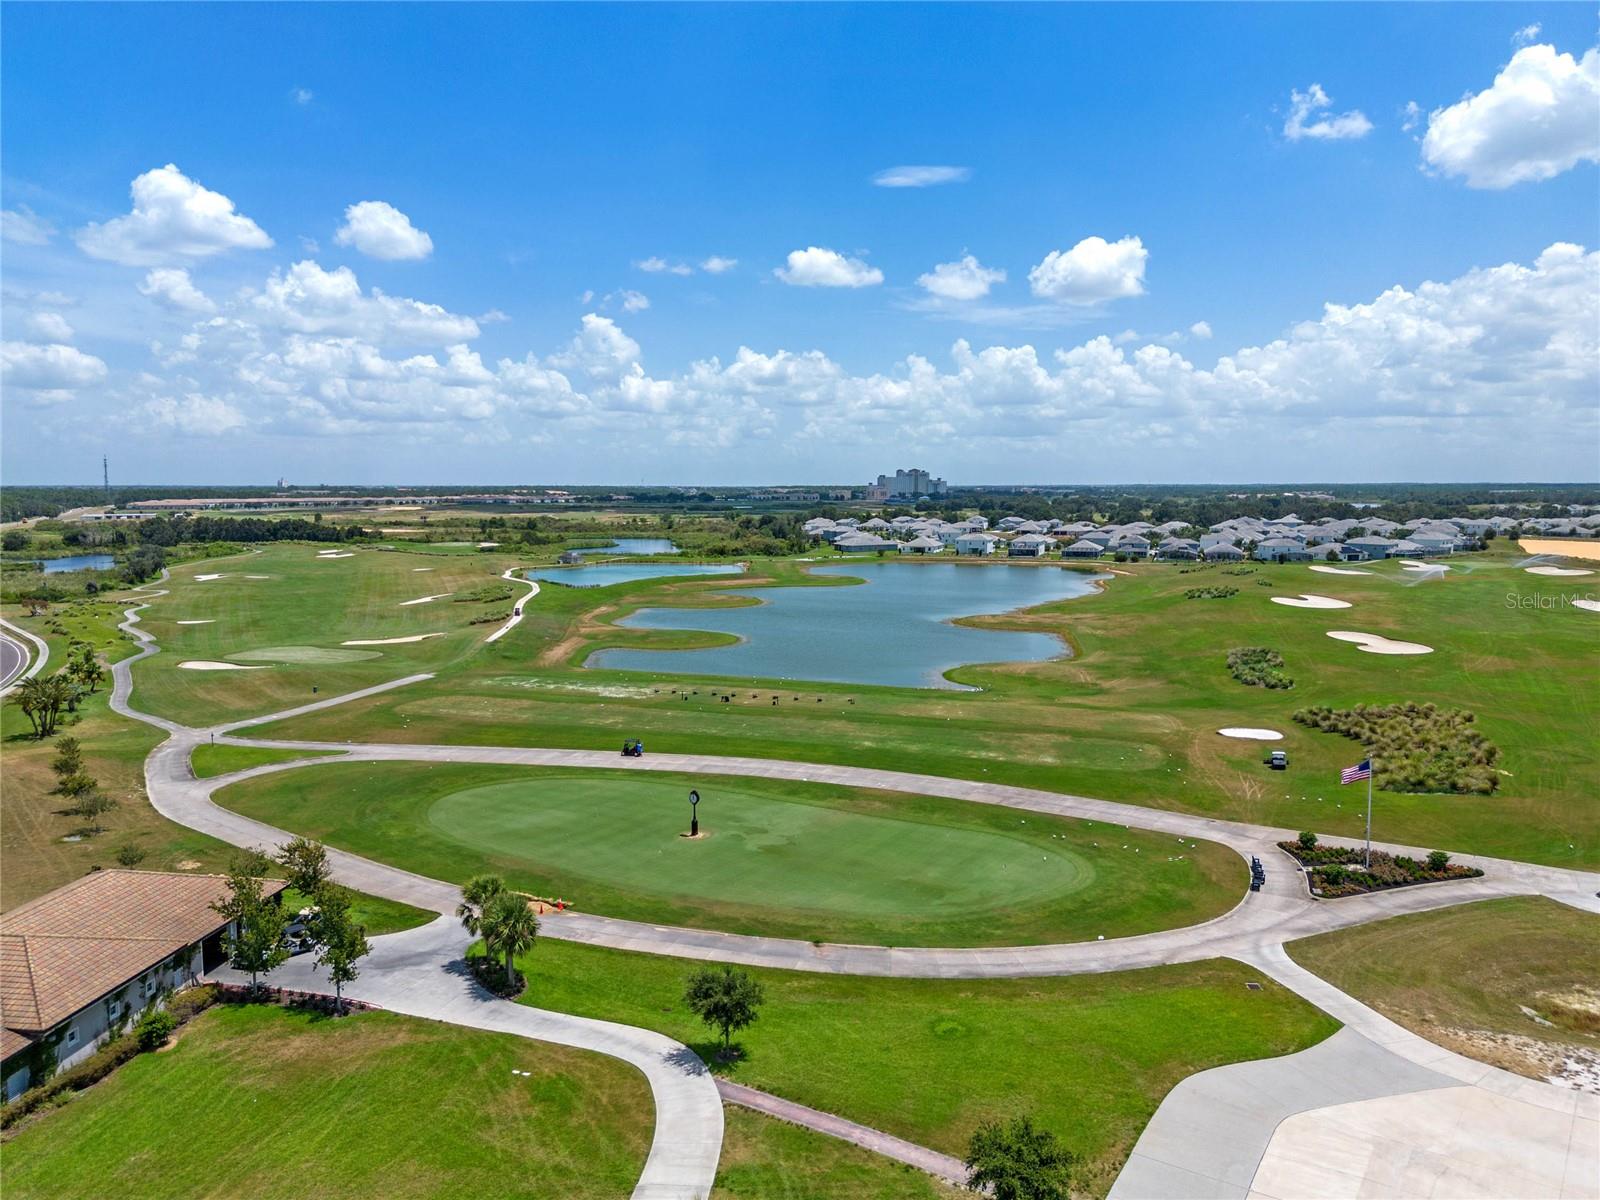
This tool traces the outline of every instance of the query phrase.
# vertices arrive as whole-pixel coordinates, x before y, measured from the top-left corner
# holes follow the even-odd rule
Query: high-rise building
[[[932,477],[929,472],[919,468],[897,470],[893,475],[879,475],[875,488],[884,490],[884,494],[890,499],[905,498],[912,499],[929,496],[941,496],[947,493],[948,488],[945,479]]]

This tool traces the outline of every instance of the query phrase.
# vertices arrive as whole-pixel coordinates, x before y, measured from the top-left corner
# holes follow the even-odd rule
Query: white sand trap
[[[400,606],[409,606],[422,604],[430,602],[453,595],[455,593],[444,593],[425,596],[402,602],[400,602]]]
[[[1432,653],[1434,649],[1423,644],[1394,640],[1378,635],[1348,631],[1327,631],[1327,637],[1356,644],[1362,651],[1386,655],[1416,655]]]
[[[360,639],[343,641],[340,645],[351,646],[386,645],[419,642],[444,635],[441,631],[433,633],[396,637],[384,639]]]
[[[436,568],[430,567],[421,567],[412,569],[413,572],[425,572],[432,571]]]
[[[272,578],[267,575],[253,575],[246,575],[245,578],[251,580],[266,580]]]
[[[213,574],[200,574],[193,577],[197,582],[211,581],[225,577],[225,573],[215,573]]]
[[[1566,577],[1586,576],[1596,573],[1591,569],[1564,568],[1551,566],[1535,566],[1525,568],[1527,573],[1543,576]]]
[[[1342,609],[1354,607],[1350,602],[1313,594],[1302,594],[1297,597],[1269,597],[1273,603],[1299,608],[1314,609]]]
[[[1451,569],[1448,565],[1437,563],[1431,563],[1415,560],[1405,560],[1400,560],[1404,570],[1414,572],[1445,572]]]
[[[189,619],[185,620],[178,620],[175,624],[182,625],[201,625],[210,623],[214,623],[214,619]]]
[[[1575,607],[1594,612],[1600,612],[1600,601],[1589,599],[1576,599],[1571,602]]]
[[[190,660],[178,663],[180,669],[203,671],[226,671],[268,669],[264,666],[249,666],[233,663],[205,660]]]
[[[333,559],[353,557],[353,552],[319,552],[316,557],[318,559]]]
[[[1348,576],[1371,576],[1371,572],[1363,570],[1349,569],[1323,565],[1311,565],[1310,570],[1317,573]]]
[[[1248,740],[1269,741],[1282,740],[1284,735],[1277,731],[1263,728],[1241,727],[1228,727],[1216,731],[1222,736],[1231,738]]]
[[[476,546],[480,549],[494,548],[499,546],[500,542],[490,541],[478,542]]]

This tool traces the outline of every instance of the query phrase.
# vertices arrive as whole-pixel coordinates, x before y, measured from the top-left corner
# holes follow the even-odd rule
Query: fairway
[[[569,901],[577,910],[641,921],[814,940],[893,945],[1007,945],[1109,938],[1192,924],[1230,910],[1243,895],[1244,865],[1235,853],[1215,843],[1179,844],[1169,836],[955,800],[790,781],[510,766],[332,761],[245,780],[215,794],[221,806],[422,875],[458,882],[482,872],[498,872],[521,890]],[[702,838],[688,839],[691,787],[699,790]]]
[[[596,775],[564,778],[536,778],[456,791],[433,802],[427,821],[445,835],[481,851],[511,853],[536,861],[557,848],[563,868],[594,881],[626,879],[638,891],[665,897],[695,892],[712,901],[866,915],[978,916],[995,909],[1063,897],[1092,885],[1098,873],[1088,860],[1068,849],[1043,850],[1021,837],[875,815],[732,787],[725,782],[701,790],[701,838],[686,839],[690,808],[685,791],[654,778]]]

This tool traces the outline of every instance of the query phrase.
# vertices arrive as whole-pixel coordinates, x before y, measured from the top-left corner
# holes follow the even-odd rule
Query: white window
[[[118,1018],[122,1011],[122,1001],[120,999],[110,1001],[108,1005],[108,1015],[109,1019],[114,1020]]]
[[[77,1044],[79,1036],[78,1030],[74,1027],[69,1029],[67,1033],[66,1040],[67,1046],[71,1047]]]

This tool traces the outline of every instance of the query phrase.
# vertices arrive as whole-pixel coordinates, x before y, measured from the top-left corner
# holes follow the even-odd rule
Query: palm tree
[[[462,888],[462,902],[458,905],[456,913],[466,931],[474,936],[480,936],[482,915],[490,901],[507,889],[503,879],[497,875],[485,874],[471,877]]]
[[[492,897],[484,908],[479,919],[479,927],[488,952],[492,955],[503,954],[506,968],[506,981],[508,989],[515,986],[514,958],[517,954],[533,948],[540,925],[524,897],[510,891],[499,891]]]

